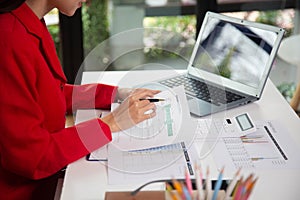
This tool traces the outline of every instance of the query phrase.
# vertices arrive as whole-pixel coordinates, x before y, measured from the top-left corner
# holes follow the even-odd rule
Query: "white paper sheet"
[[[257,131],[242,137],[220,137],[216,139],[211,138],[202,145],[211,147],[211,152],[218,167],[226,166],[226,169],[234,171],[241,167],[244,169],[254,170],[255,169],[280,169],[284,168],[295,169],[300,169],[300,159],[297,155],[300,149],[298,147],[291,138],[286,128],[278,121],[261,121],[255,123],[257,127]],[[203,142],[205,141],[201,136]]]
[[[163,98],[167,100],[165,101],[155,103],[156,105],[156,116],[153,118],[144,121],[129,129],[122,131],[113,134],[113,141],[109,144],[115,146],[122,150],[134,150],[166,145],[178,142],[185,141],[190,144],[195,134],[196,123],[190,120],[191,119],[188,106],[186,97],[183,86],[163,91],[155,96],[158,98]]]
[[[159,147],[152,148],[140,150],[130,151],[121,151],[113,145],[109,146],[108,151],[108,180],[109,184],[117,185],[138,183],[142,184],[154,180],[177,178],[184,178],[185,172],[189,167],[190,171],[190,175],[193,177],[194,176],[193,161],[198,159],[196,152],[193,146],[189,149],[183,142],[181,143],[172,144]]]

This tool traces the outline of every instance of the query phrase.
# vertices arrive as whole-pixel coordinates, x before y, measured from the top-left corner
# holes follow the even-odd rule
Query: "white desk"
[[[105,190],[120,190],[135,189],[137,185],[114,187],[107,185],[107,170],[105,165],[97,162],[89,162],[82,158],[68,166],[65,177],[63,186],[61,199],[66,200],[89,199],[104,199]],[[273,119],[281,121],[286,125],[293,139],[300,145],[300,122],[298,117],[293,111],[285,100],[270,80],[268,80],[263,96],[260,100],[254,103],[234,109],[229,110],[225,112],[226,116],[232,116],[246,111],[252,116],[253,120],[269,119]],[[281,199],[300,199],[300,191],[298,185],[300,178],[300,169],[293,170],[260,170],[255,174],[259,176],[259,180],[251,196],[251,199]],[[119,72],[84,72],[82,83],[86,83],[99,82],[124,86],[136,85],[136,84],[157,79],[159,77],[170,75],[170,72],[164,71],[143,71]],[[216,117],[224,116],[224,112],[212,115]],[[206,162],[212,162],[209,158]],[[297,154],[300,152],[294,152]]]

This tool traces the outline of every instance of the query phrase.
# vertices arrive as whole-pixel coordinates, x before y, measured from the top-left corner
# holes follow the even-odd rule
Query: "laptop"
[[[190,112],[197,116],[204,116],[254,102],[260,99],[281,41],[284,34],[284,29],[264,24],[248,21],[211,12],[207,12],[202,25],[187,68],[186,74],[158,81],[159,83],[169,87],[175,87],[180,85],[184,85],[187,96]]]

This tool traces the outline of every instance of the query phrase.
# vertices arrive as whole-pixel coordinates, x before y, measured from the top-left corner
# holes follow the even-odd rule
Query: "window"
[[[45,22],[50,33],[51,34],[55,44],[58,56],[61,58],[61,53],[60,49],[61,49],[60,45],[59,22],[59,14],[57,9],[54,9],[48,13],[45,17]]]
[[[140,0],[91,0],[83,7],[79,17],[74,16],[76,19],[72,23],[78,28],[74,29],[67,26],[72,19],[60,17],[61,23],[65,30],[61,30],[63,48],[63,62],[65,73],[76,73],[83,60],[78,52],[83,50],[80,46],[80,41],[83,42],[84,52],[83,54],[85,59],[95,47],[103,45],[94,64],[87,63],[82,70],[116,70],[143,69],[143,64],[153,62],[161,63],[161,66],[168,65],[174,68],[185,67],[192,47],[198,30],[201,23],[201,15],[208,10],[234,15],[252,20],[265,20],[270,18],[276,21],[277,25],[285,27],[289,33],[292,32],[295,2],[291,0],[284,1],[256,0],[251,1],[247,0],[243,1],[225,0],[214,1],[212,0],[168,0],[163,5],[153,6],[149,5],[150,1]],[[156,29],[164,30],[164,34],[173,32],[173,35],[168,34],[164,35]],[[255,10],[264,10],[269,12],[260,12]],[[74,59],[79,60],[74,65]],[[82,30],[77,26],[83,26]],[[64,53],[72,50],[72,53]],[[74,47],[75,42],[79,44]],[[68,40],[67,44],[63,41]]]

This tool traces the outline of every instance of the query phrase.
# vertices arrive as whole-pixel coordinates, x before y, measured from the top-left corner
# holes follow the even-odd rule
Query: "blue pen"
[[[224,168],[225,167],[223,167],[220,172],[217,182],[214,188],[214,192],[213,195],[212,200],[216,200],[220,189],[221,187],[223,177],[222,179],[223,176]]]

